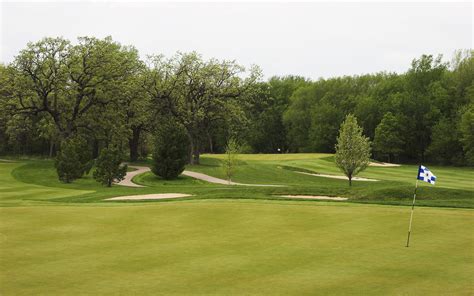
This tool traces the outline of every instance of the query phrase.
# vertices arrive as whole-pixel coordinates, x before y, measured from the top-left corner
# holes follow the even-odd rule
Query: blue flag
[[[422,165],[420,165],[417,179],[422,181],[427,182],[434,185],[436,180],[436,176],[426,167]]]

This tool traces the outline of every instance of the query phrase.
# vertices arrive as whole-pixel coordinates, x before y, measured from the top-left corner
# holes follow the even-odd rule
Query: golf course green
[[[0,161],[0,295],[313,295],[472,295],[474,291],[474,169],[428,166],[438,178],[436,185],[420,184],[410,247],[405,247],[410,207],[417,170],[417,165],[404,165],[397,167],[370,167],[359,176],[379,181],[355,181],[350,188],[346,180],[318,177],[302,173],[340,175],[330,154],[283,154],[279,155],[242,155],[233,181],[242,183],[281,185],[277,187],[232,186],[211,183],[186,177],[171,181],[161,179],[148,172],[135,177],[133,181],[146,187],[137,188],[120,186],[105,188],[88,176],[69,184],[59,183],[52,161],[33,159],[10,162]],[[223,178],[224,174],[220,165],[221,155],[203,155],[201,165],[187,166],[188,170]],[[193,196],[184,198],[149,201],[106,201],[111,197],[153,193],[185,193]],[[318,195],[348,197],[346,202],[287,199],[281,195]]]

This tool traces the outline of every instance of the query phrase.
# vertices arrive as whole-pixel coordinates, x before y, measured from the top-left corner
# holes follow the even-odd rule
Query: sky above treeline
[[[164,54],[168,57],[178,51],[187,52],[194,50],[202,54],[204,58],[233,59],[245,66],[255,64],[261,67],[266,78],[276,75],[300,75],[313,79],[380,72],[405,72],[413,59],[423,54],[444,54],[446,62],[450,60],[455,50],[473,48],[473,7],[471,2],[426,2],[418,3],[402,2],[396,3],[380,2],[307,2],[303,3],[263,2],[259,3],[239,2],[208,3],[202,2],[147,2],[143,3],[113,2],[90,2],[1,2],[0,7],[1,12],[0,59],[2,63],[10,63],[16,54],[30,41],[36,41],[46,36],[62,36],[75,42],[77,36],[93,36],[101,38],[109,35],[122,44],[135,46],[143,58],[150,54]]]

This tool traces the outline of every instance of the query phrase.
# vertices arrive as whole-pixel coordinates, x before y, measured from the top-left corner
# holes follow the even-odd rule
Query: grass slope
[[[44,201],[51,200],[65,196],[77,196],[95,192],[85,187],[75,187],[78,189],[66,188],[61,188],[57,186],[47,186],[30,184],[18,181],[11,172],[25,165],[24,163],[8,162],[0,162],[0,206],[10,206],[27,205],[31,203],[37,204],[40,201]],[[41,176],[41,172],[35,171],[34,176]],[[52,171],[48,164],[47,172]],[[54,183],[57,183],[57,177]]]
[[[414,233],[411,248],[404,248],[408,215],[406,207],[349,204],[345,203],[222,200],[196,200],[142,205],[103,206],[9,207],[1,209],[1,265],[0,289],[2,295],[210,295],[442,295],[473,295],[473,235],[474,216],[471,210],[424,208],[416,209]]]
[[[348,197],[350,202],[401,205],[410,205],[414,188],[415,178],[412,173],[417,171],[416,166],[404,166],[392,168],[369,167],[361,176],[378,179],[378,182],[354,182],[352,187],[348,186],[347,181],[304,175],[294,170],[309,171],[328,174],[340,174],[331,160],[332,156],[325,154],[278,154],[276,155],[241,155],[234,181],[253,184],[274,184],[285,185],[281,187],[253,187],[231,186],[211,184],[184,176],[172,181],[163,180],[150,173],[135,176],[134,181],[147,187],[143,188],[129,188],[121,186],[106,188],[97,183],[89,175],[68,185],[58,182],[52,161],[39,160],[26,162],[22,165],[18,163],[12,164],[0,164],[0,176],[5,176],[8,185],[20,190],[10,189],[7,194],[0,198],[0,205],[5,203],[18,204],[23,199],[30,199],[59,202],[102,202],[105,198],[123,195],[158,193],[181,193],[192,194],[194,199],[221,198],[260,199],[280,199],[280,195],[300,194],[337,196]],[[420,182],[417,206],[433,206],[474,208],[474,189],[472,185],[474,177],[474,170],[470,168],[432,167],[431,169],[437,174],[439,182],[434,186]],[[188,169],[223,178],[224,174],[221,165],[221,155],[203,155],[201,165],[189,166]],[[47,191],[55,187],[57,194],[45,194],[39,193],[24,197],[24,183],[40,186]],[[68,194],[69,190],[74,190],[75,194]],[[451,188],[440,186],[447,183]]]
[[[244,155],[235,180],[240,182],[284,184],[282,188],[268,188],[215,185],[185,177],[172,181],[165,181],[149,173],[138,176],[134,179],[148,188],[103,187],[88,176],[71,184],[63,184],[58,181],[51,161],[0,162],[0,295],[154,295],[158,294],[191,295],[328,295],[442,295],[473,295],[474,249],[474,213],[471,209],[416,208],[412,247],[404,248],[409,212],[409,207],[328,202],[276,200],[274,195],[289,193],[339,195],[351,197],[353,202],[393,203],[402,204],[410,202],[413,180],[405,176],[412,168],[382,168],[387,172],[369,168],[367,174],[386,174],[388,179],[398,175],[398,179],[375,182],[360,182],[350,189],[345,181],[305,176],[282,167],[287,166],[327,173],[333,169],[327,155]],[[446,171],[435,169],[435,174],[460,174],[460,181],[451,183],[456,189],[421,186],[419,204],[449,206],[472,206],[473,190],[463,183],[473,174],[470,169],[440,168]],[[171,192],[195,194],[191,199],[167,201],[129,202],[103,202],[104,198],[121,195],[159,193]],[[219,156],[203,156],[203,164],[192,169],[220,177]],[[397,169],[407,170],[398,174]]]
[[[418,167],[413,165],[403,165],[399,167],[369,167],[359,176],[380,180],[376,182],[370,182],[354,181],[351,189],[348,185],[348,181],[303,175],[294,170],[327,174],[341,175],[333,160],[333,156],[326,154],[275,154],[271,155],[240,155],[240,164],[233,180],[237,182],[250,183],[285,184],[288,188],[266,189],[271,194],[294,194],[306,194],[340,196],[347,197],[356,202],[404,205],[410,204],[415,184]],[[418,205],[435,206],[462,207],[474,208],[474,168],[461,168],[430,166],[431,170],[439,177],[435,186],[423,182],[419,182]],[[201,165],[188,167],[189,169],[219,177],[224,178],[224,173],[220,166],[223,155],[203,155]]]

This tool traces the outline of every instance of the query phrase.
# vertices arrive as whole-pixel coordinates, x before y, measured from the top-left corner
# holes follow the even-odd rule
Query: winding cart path
[[[229,182],[226,180],[214,177],[201,173],[190,171],[185,170],[182,174],[193,178],[205,181],[211,183],[226,185],[254,186],[280,187],[284,185],[253,184],[248,184],[233,182]],[[130,166],[128,167],[133,168],[137,170],[131,172],[127,172],[127,173],[124,179],[116,184],[124,186],[135,187],[145,187],[132,182],[132,178],[137,175],[150,171],[150,167],[140,166]]]

